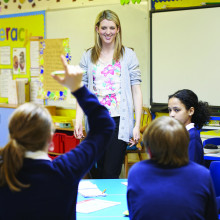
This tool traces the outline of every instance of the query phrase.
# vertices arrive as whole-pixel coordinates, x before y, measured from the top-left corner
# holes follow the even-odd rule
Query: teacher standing
[[[133,50],[122,45],[122,35],[120,21],[116,13],[110,10],[104,10],[98,14],[95,23],[95,27],[94,31],[95,35],[95,45],[84,53],[80,62],[80,66],[85,72],[83,76],[83,82],[97,97],[101,104],[105,106],[109,111],[109,113],[116,123],[116,128],[109,143],[105,143],[109,145],[109,146],[102,157],[97,163],[97,167],[98,175],[93,178],[103,178],[108,179],[115,178],[119,178],[126,150],[128,144],[133,145],[139,141],[140,137],[140,123],[142,108],[142,94],[140,85],[141,81],[141,75],[139,67],[139,63],[135,53]],[[83,131],[82,126],[83,112],[77,103],[75,129],[74,131],[75,137],[79,139],[83,137]],[[85,121],[86,130],[88,130],[87,121]],[[134,119],[134,109],[135,111],[135,122]]]

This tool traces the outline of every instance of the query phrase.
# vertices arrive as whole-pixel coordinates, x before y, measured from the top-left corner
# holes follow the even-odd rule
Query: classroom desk
[[[107,196],[103,197],[92,197],[94,198],[111,201],[117,202],[121,202],[121,204],[94,212],[86,214],[82,213],[76,213],[77,219],[97,219],[102,220],[107,219],[126,220],[130,219],[128,217],[124,217],[123,212],[127,210],[128,210],[127,205],[127,201],[126,196],[127,186],[124,185],[120,182],[127,182],[127,179],[89,179],[92,183],[96,184],[101,191],[102,191],[106,189],[106,192]],[[78,193],[77,201],[79,202],[85,200],[89,199],[85,198],[79,194]],[[87,180],[81,180],[84,181],[89,181]]]

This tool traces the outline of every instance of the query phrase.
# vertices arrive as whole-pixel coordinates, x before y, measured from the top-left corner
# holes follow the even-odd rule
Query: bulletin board
[[[198,96],[199,100],[209,102],[210,105],[215,106],[220,106],[220,101],[219,96],[220,92],[220,88],[219,84],[220,80],[220,67],[219,63],[220,51],[220,7],[205,7],[203,8],[197,8],[176,10],[172,10],[156,12],[151,12],[151,97],[151,105],[155,106],[158,104],[166,104],[168,101],[168,96],[181,89],[192,89]]]
[[[56,101],[57,100],[66,100],[67,98],[68,89],[59,84],[58,82],[51,77],[51,73],[58,70],[63,70],[63,65],[60,58],[61,54],[63,54],[66,58],[68,63],[70,59],[69,41],[68,37],[63,39],[44,39],[39,41],[39,48],[40,48],[39,52],[40,54],[39,58],[40,68],[40,76],[41,86],[39,90],[39,93],[38,98],[41,99],[48,99]]]
[[[45,37],[45,11],[36,11],[38,12],[33,12],[17,14],[4,15],[0,16],[0,24],[1,22],[0,31],[0,70],[5,69],[10,70],[12,75],[13,79],[20,78],[25,78],[30,80],[30,38],[33,36],[38,36]],[[0,97],[0,102],[4,102],[7,103],[7,98]]]

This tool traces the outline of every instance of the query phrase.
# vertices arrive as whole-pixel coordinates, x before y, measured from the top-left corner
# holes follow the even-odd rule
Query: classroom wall
[[[8,1],[6,10],[5,5],[7,4],[1,1],[0,10],[0,15],[7,14],[20,13],[33,11],[46,10],[46,38],[70,38],[70,46],[72,58],[72,63],[77,64],[84,50],[92,46],[93,46],[93,32],[95,17],[101,10],[108,9],[114,10],[119,15],[122,26],[122,31],[123,45],[134,48],[140,63],[140,67],[142,74],[142,81],[143,102],[145,106],[149,106],[150,92],[149,55],[149,5],[147,0],[142,0],[140,4],[129,4],[121,5],[119,0],[95,0],[91,1],[85,0],[75,0],[77,1],[63,0],[58,1],[52,0],[42,1],[24,1],[21,6],[20,2]],[[21,9],[18,9],[20,3]],[[33,7],[33,2],[36,5]]]
[[[119,16],[121,21],[122,31],[122,41],[124,45],[130,47],[134,48],[139,60],[143,83],[142,84],[143,99],[145,105],[149,106],[149,40],[149,36],[147,4],[137,5],[131,5],[121,6],[119,3],[114,5],[80,8],[64,10],[54,11],[48,11],[46,14],[46,34],[47,38],[63,38],[68,37],[70,40],[70,49],[72,57],[72,63],[74,64],[79,63],[81,57],[84,51],[89,48],[93,46],[94,42],[94,22],[96,17],[99,12],[107,8],[112,10],[116,12]]]

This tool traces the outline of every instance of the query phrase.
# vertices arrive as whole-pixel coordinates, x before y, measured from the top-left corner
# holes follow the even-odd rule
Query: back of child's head
[[[25,148],[25,150],[31,151],[35,151],[42,150],[42,149],[46,144],[48,140],[48,137],[50,137],[52,130],[52,122],[51,117],[48,111],[44,108],[39,105],[31,103],[24,103],[26,104],[22,105],[17,109],[15,111],[12,115],[9,122],[9,128],[10,140],[14,140],[19,145]]]
[[[205,102],[199,101],[197,95],[192,91],[188,89],[181,89],[183,90],[179,90],[173,94],[169,96],[169,99],[174,98],[176,98],[180,100],[182,104],[184,104],[185,107],[188,111],[192,106],[194,109],[194,113],[192,116],[191,122],[195,124],[195,126],[197,129],[201,129],[203,125],[209,122],[210,118],[210,114],[208,102]]]
[[[51,137],[52,131],[52,120],[50,115],[48,111],[44,108],[39,105],[31,103],[25,103],[17,108],[12,115],[9,122],[9,141],[5,147],[0,150],[0,159],[1,157],[0,166],[0,186],[8,185],[10,189],[16,191],[20,191],[20,188],[26,186],[17,180],[16,176],[23,164],[24,155],[26,151],[33,151],[45,150],[49,141]]]
[[[188,151],[189,135],[186,129],[180,122],[173,118],[167,116],[163,116],[158,118],[153,121],[145,131],[143,136],[144,144],[149,151],[151,155],[151,159],[156,161],[159,164],[164,166],[179,167],[185,165],[189,162],[188,155]]]

